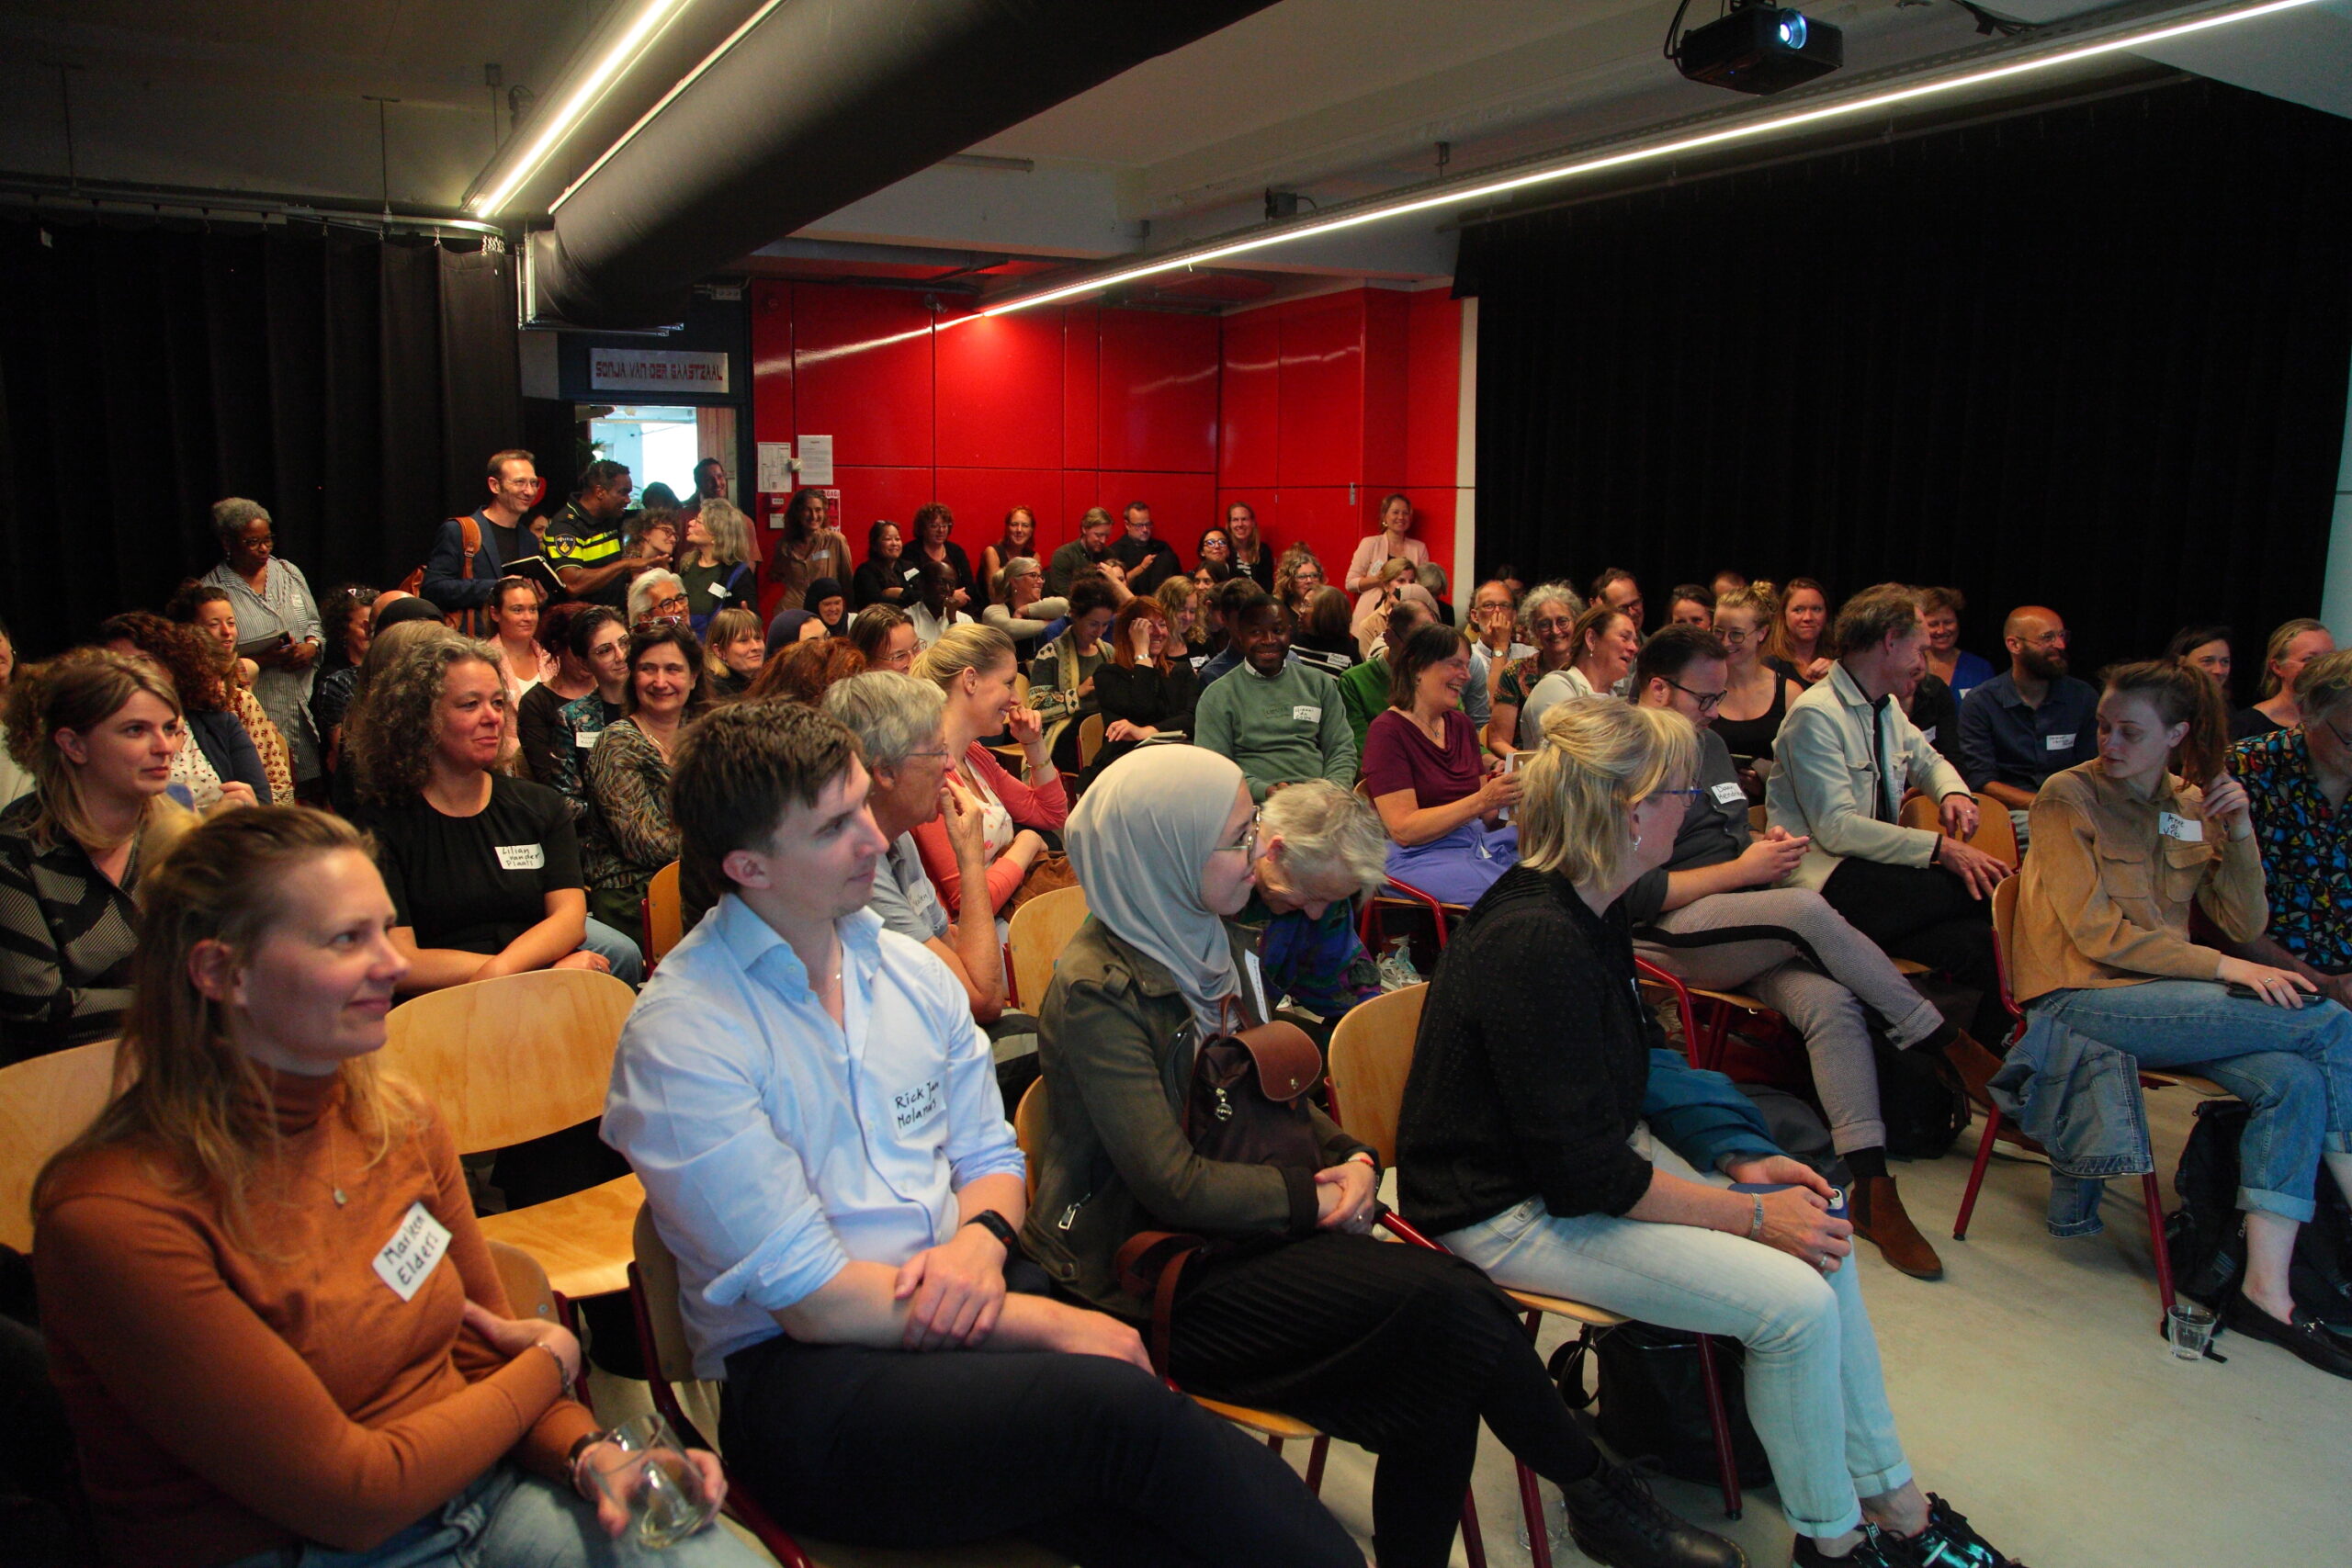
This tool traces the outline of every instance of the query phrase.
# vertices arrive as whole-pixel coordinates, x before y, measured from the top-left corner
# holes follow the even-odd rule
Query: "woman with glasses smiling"
[[[656,622],[682,626],[689,626],[690,595],[683,579],[671,570],[657,569],[642,571],[630,584],[626,604],[632,631]]]
[[[1713,722],[1714,732],[1724,741],[1739,769],[1742,787],[1751,804],[1763,800],[1764,786],[1754,763],[1771,761],[1774,743],[1789,705],[1804,688],[1764,661],[1764,644],[1780,611],[1772,583],[1759,581],[1717,596],[1713,631],[1727,651],[1726,688]]]
[[[1519,734],[1520,713],[1536,685],[1548,674],[1568,667],[1577,654],[1575,630],[1585,608],[1583,599],[1567,583],[1555,581],[1539,585],[1526,593],[1519,613],[1535,653],[1507,665],[1495,679],[1485,738],[1487,750],[1498,758],[1510,758],[1521,749]]]

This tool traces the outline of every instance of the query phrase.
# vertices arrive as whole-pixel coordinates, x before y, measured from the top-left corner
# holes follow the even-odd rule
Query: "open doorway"
[[[629,469],[639,496],[656,482],[666,485],[681,502],[695,490],[694,467],[701,455],[695,408],[628,405],[595,411],[589,422],[589,435],[595,457],[619,462]]]

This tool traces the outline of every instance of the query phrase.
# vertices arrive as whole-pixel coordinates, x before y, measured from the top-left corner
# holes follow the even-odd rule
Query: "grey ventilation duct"
[[[530,315],[578,326],[620,331],[679,321],[690,284],[767,243],[1126,71],[1267,7],[1273,0],[784,0],[579,186],[555,214],[552,228],[530,236]]]

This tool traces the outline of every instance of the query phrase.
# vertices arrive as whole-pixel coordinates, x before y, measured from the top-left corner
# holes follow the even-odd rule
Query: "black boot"
[[[1562,1487],[1572,1540],[1580,1552],[1607,1568],[1746,1568],[1747,1559],[1736,1543],[1684,1521],[1656,1500],[1643,1476],[1633,1468],[1611,1466],[1604,1461],[1595,1475]]]

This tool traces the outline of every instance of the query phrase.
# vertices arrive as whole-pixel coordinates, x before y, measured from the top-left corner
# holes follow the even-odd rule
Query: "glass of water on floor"
[[[2202,1359],[2211,1341],[2216,1320],[2215,1312],[2188,1301],[2177,1301],[2167,1313],[2166,1328],[2173,1357],[2193,1362]]]
[[[611,1446],[594,1450],[589,1461],[605,1494],[630,1514],[636,1540],[647,1549],[662,1550],[701,1530],[718,1513],[718,1505],[706,1487],[703,1473],[661,1413],[650,1412],[628,1420],[606,1434]]]

